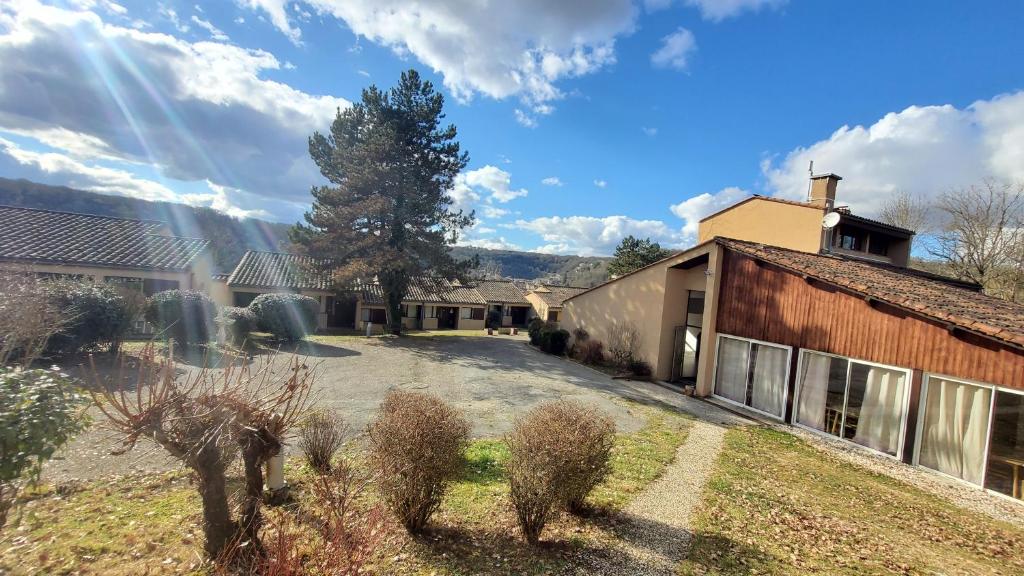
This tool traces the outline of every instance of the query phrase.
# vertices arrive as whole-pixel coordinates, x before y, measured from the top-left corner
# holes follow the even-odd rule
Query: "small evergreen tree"
[[[459,172],[467,165],[468,155],[460,150],[455,125],[441,128],[443,97],[413,69],[402,74],[398,85],[385,93],[373,85],[363,91],[361,101],[338,113],[327,136],[316,132],[309,140],[310,155],[330,185],[313,188],[314,206],[305,216],[305,223],[292,228],[292,240],[313,256],[331,263],[335,282],[344,285],[354,280],[379,280],[386,302],[391,333],[401,332],[400,305],[413,276],[428,273],[462,278],[476,264],[472,261],[456,262],[449,252],[462,229],[473,224],[475,215],[453,210],[449,193]]]
[[[651,264],[668,256],[672,251],[662,248],[658,242],[652,242],[649,237],[642,240],[630,235],[622,239],[615,251],[613,260],[608,267],[609,274],[615,278]]]

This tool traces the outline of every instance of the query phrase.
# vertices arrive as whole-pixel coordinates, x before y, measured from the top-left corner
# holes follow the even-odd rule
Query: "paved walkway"
[[[676,567],[687,555],[692,535],[692,518],[699,506],[704,488],[713,471],[722,447],[726,426],[697,419],[692,426],[685,442],[678,449],[675,458],[663,475],[628,505],[621,515],[621,523],[614,531],[621,542],[612,549],[602,550],[585,559],[579,573],[610,575],[673,575]]]

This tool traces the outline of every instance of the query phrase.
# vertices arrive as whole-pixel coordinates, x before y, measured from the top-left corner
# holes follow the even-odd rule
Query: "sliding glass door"
[[[717,352],[714,394],[721,398],[753,409],[779,419],[784,418],[791,348],[726,335],[719,335]]]
[[[916,463],[985,488],[1019,499],[1024,498],[1024,392],[1001,389],[989,384],[963,381],[936,375],[928,375],[925,379],[921,403],[923,413],[919,431],[920,439]]]
[[[843,438],[893,456],[901,454],[904,433],[909,375],[909,370],[875,364],[838,356],[804,350],[801,354],[797,383],[795,421],[800,425]]]

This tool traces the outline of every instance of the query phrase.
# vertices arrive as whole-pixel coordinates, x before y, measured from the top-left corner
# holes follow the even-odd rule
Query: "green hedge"
[[[228,338],[233,344],[240,345],[246,342],[249,338],[251,332],[256,330],[258,324],[256,315],[252,310],[242,307],[222,307],[218,320],[223,327]]]
[[[262,330],[270,333],[277,339],[289,341],[301,340],[304,336],[315,331],[317,324],[316,318],[319,305],[316,300],[310,297],[296,294],[284,293],[272,293],[259,295],[250,303],[249,308],[255,315],[258,327]]]
[[[71,354],[86,350],[93,350],[103,346],[115,351],[130,328],[133,319],[127,296],[111,285],[68,280],[55,280],[42,283],[55,308],[61,312],[64,323],[59,332],[48,339],[46,351],[52,354]]]
[[[194,291],[170,290],[155,294],[147,301],[146,318],[166,338],[172,338],[181,345],[204,344],[212,340],[216,330],[215,320],[217,315],[217,306],[205,293]]]

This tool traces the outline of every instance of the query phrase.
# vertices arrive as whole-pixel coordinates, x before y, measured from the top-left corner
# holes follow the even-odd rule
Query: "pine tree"
[[[653,263],[668,256],[671,252],[661,247],[659,243],[653,242],[648,238],[641,240],[630,235],[622,239],[615,251],[613,259],[608,267],[609,274],[614,277],[621,276]]]
[[[459,172],[467,165],[468,155],[460,150],[455,125],[441,126],[444,99],[428,81],[423,81],[414,69],[403,73],[398,85],[385,93],[373,85],[363,91],[361,101],[338,113],[327,136],[316,132],[309,140],[310,155],[330,184],[313,188],[314,205],[305,215],[305,224],[297,224],[291,231],[292,241],[305,248],[308,254],[331,264],[337,286],[348,286],[354,281],[379,280],[385,298],[389,328],[394,335],[401,332],[400,305],[413,277],[424,273],[463,278],[474,262],[454,260],[449,251],[461,230],[473,224],[474,214],[453,210],[449,193]]]

